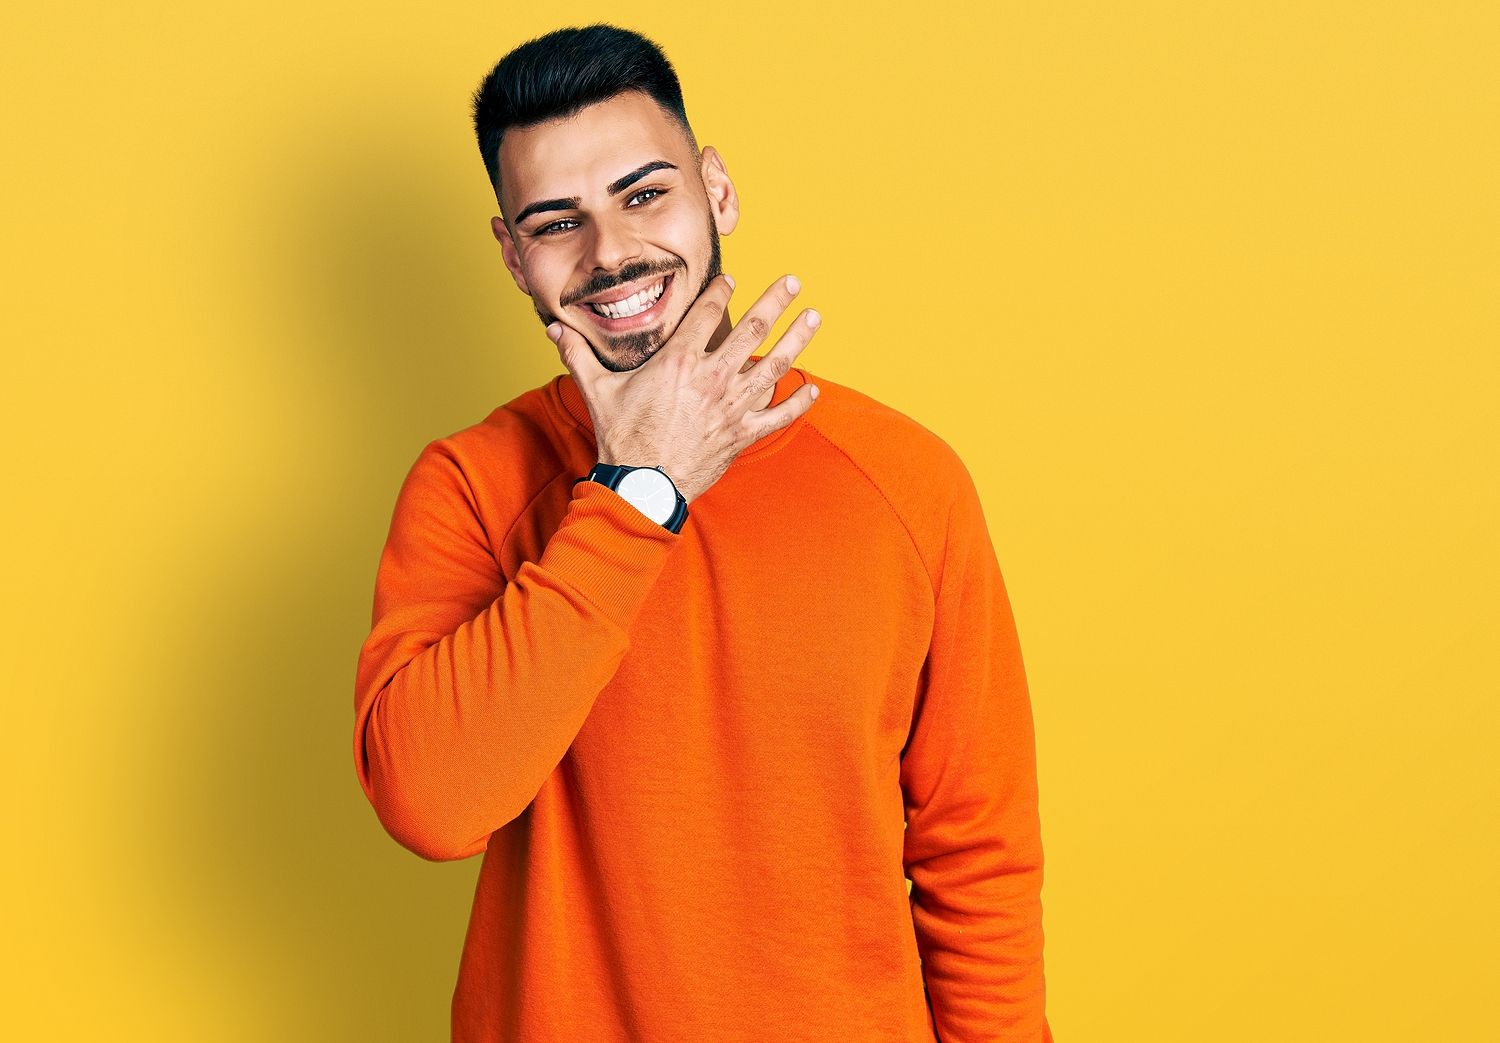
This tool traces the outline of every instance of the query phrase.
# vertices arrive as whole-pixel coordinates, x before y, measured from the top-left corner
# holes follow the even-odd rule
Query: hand
[[[601,463],[662,467],[689,504],[715,483],[741,451],[761,438],[792,423],[813,405],[815,388],[809,383],[780,404],[762,409],[749,408],[786,373],[811,340],[820,321],[815,312],[806,308],[778,340],[773,350],[742,374],[741,368],[796,296],[784,277],[773,283],[712,353],[704,350],[727,306],[733,287],[722,274],[696,299],[672,335],[651,358],[633,370],[615,373],[601,365],[582,334],[559,320],[558,351],[590,411]]]

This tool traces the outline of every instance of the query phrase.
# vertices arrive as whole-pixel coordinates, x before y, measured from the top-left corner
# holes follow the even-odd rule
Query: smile
[[[600,319],[599,325],[611,330],[619,330],[644,324],[654,318],[662,300],[666,298],[674,276],[669,273],[647,288],[621,300],[604,303],[588,303],[589,310]]]

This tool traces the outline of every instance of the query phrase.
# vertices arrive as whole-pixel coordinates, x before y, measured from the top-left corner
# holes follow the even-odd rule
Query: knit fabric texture
[[[483,856],[451,1003],[452,1040],[462,1043],[828,1043],[1048,1043],[1040,895],[1043,871],[1032,711],[1014,619],[974,482],[952,447],[916,421],[860,392],[794,366],[774,386],[773,407],[811,379],[822,392],[808,413],[743,450],[673,534],[587,474],[597,458],[592,421],[574,379],[566,372],[421,450],[400,488],[376,576],[371,630],[357,657],[353,752],[359,782],[387,833],[429,861]]]

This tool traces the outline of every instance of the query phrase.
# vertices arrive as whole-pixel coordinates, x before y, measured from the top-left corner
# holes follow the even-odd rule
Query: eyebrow
[[[514,224],[518,226],[528,218],[538,213],[578,208],[582,198],[577,196],[538,201],[529,204],[521,209],[513,220]],[[648,174],[659,169],[677,169],[676,165],[664,160],[654,160],[643,165],[606,186],[607,193],[612,196],[620,193]]]

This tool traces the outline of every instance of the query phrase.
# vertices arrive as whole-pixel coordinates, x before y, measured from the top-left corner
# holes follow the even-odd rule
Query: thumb
[[[587,382],[604,370],[586,339],[574,329],[561,321],[555,321],[547,326],[547,336],[556,343],[561,361],[577,382]]]

